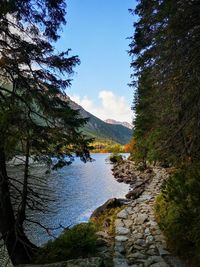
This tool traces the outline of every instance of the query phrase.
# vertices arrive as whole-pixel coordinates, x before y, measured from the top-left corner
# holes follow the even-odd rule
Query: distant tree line
[[[163,197],[158,210],[160,221],[171,243],[177,249],[178,253],[198,259],[195,264],[200,261],[200,229],[199,216],[200,212],[198,203],[200,199],[200,175],[199,171],[200,153],[200,1],[196,0],[179,1],[175,0],[139,0],[135,10],[129,10],[139,16],[135,25],[135,32],[130,45],[130,54],[132,58],[131,66],[133,70],[132,79],[132,86],[136,88],[133,107],[134,112],[136,113],[134,135],[135,144],[131,154],[135,160],[154,163],[160,162],[167,166],[175,166],[177,171],[163,190]]]

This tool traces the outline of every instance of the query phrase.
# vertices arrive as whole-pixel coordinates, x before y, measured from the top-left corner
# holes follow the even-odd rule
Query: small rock
[[[139,250],[143,250],[143,247],[142,247],[138,245],[135,245],[134,243],[134,247],[135,249],[141,251]]]
[[[114,267],[128,267],[127,261],[124,259],[119,258],[115,258],[113,259]]]
[[[119,235],[125,235],[129,233],[130,231],[130,230],[124,227],[117,227],[116,229],[116,233]]]
[[[126,210],[129,215],[132,215],[134,213],[132,208],[131,207],[127,207]]]
[[[163,258],[159,256],[152,256],[147,260],[151,263],[150,264],[163,262]]]
[[[137,233],[134,235],[135,239],[142,239],[143,238],[143,234],[135,232]]]
[[[147,201],[152,199],[152,196],[148,195],[142,195],[140,198],[141,201]]]
[[[151,227],[157,226],[157,223],[153,221],[150,221]]]
[[[115,245],[115,251],[117,251],[122,254],[125,252],[125,248],[122,243],[119,243]]]
[[[145,259],[146,257],[143,253],[137,252],[134,253],[127,256],[130,258],[141,259]]]
[[[149,237],[148,235],[146,239],[147,243],[149,243],[153,242],[154,238],[154,237],[150,235]]]
[[[148,228],[145,229],[145,234],[148,234],[146,235],[150,234],[150,229]]]
[[[149,266],[152,267],[169,267],[169,265],[163,261],[161,262],[155,263]]]
[[[115,240],[121,242],[127,241],[128,239],[128,237],[126,236],[121,236],[123,235],[119,236],[115,236]]]
[[[136,223],[138,224],[142,224],[146,221],[148,220],[148,216],[145,214],[139,214],[136,219]]]
[[[127,219],[128,217],[128,213],[125,208],[124,210],[120,211],[117,215],[118,218]]]
[[[154,249],[149,249],[147,252],[148,255],[153,256],[158,255],[157,251]]]
[[[143,247],[146,246],[146,243],[144,239],[139,239],[135,241],[135,244]]]
[[[123,221],[120,219],[116,219],[115,222],[115,227],[123,227],[124,225]]]
[[[131,220],[124,220],[124,223],[126,227],[131,227],[133,225],[133,221]]]

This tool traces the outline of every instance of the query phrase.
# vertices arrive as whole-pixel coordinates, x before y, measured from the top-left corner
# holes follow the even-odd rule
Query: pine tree
[[[37,249],[35,245],[30,242],[24,232],[24,223],[27,219],[27,208],[43,208],[40,204],[46,196],[37,194],[31,186],[31,180],[37,178],[32,176],[29,170],[30,156],[34,155],[38,160],[42,158],[47,162],[55,155],[58,159],[57,164],[52,167],[57,168],[71,163],[72,153],[76,153],[84,162],[89,158],[88,147],[89,140],[80,132],[79,127],[84,125],[86,121],[80,117],[78,111],[71,110],[64,90],[71,84],[70,77],[73,73],[73,69],[79,62],[78,56],[69,56],[69,51],[56,53],[52,43],[59,38],[58,31],[61,25],[65,23],[65,1],[61,0],[57,1],[48,0],[43,2],[36,0],[32,1],[28,0],[1,1],[0,21],[0,114],[0,232],[12,261],[14,265],[28,263]],[[6,161],[16,155],[23,155],[23,180],[16,179],[8,176]]]
[[[198,73],[200,71],[198,62],[199,52],[198,46],[199,42],[199,36],[200,6],[199,1],[145,1],[140,1],[136,9],[139,19],[135,25],[136,29],[131,46],[130,53],[134,58],[132,65],[135,69],[137,86],[136,111],[136,133],[139,133],[136,139],[136,143],[145,145],[147,159],[151,159],[152,154],[161,161],[165,160],[175,163],[190,160],[197,160],[199,152],[199,108],[200,94]],[[144,81],[144,74],[146,77]]]

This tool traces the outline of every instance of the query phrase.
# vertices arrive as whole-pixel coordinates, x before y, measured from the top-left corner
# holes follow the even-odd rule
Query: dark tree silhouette
[[[36,191],[32,182],[41,184],[41,180],[33,176],[29,170],[30,156],[35,159],[43,159],[46,163],[50,163],[53,156],[57,157],[59,161],[52,167],[55,169],[71,163],[73,152],[85,162],[89,158],[88,147],[89,141],[78,129],[85,124],[85,120],[79,117],[79,113],[70,108],[65,92],[66,87],[70,86],[70,75],[73,74],[73,69],[79,62],[78,56],[69,56],[69,51],[57,53],[52,45],[59,37],[58,33],[61,25],[65,23],[66,8],[64,0],[53,1],[49,0],[44,1],[34,0],[11,0],[9,1],[1,1],[0,16],[0,233],[12,261],[14,265],[28,263],[37,250],[36,246],[30,242],[24,232],[24,223],[27,219],[27,209],[43,209],[42,203],[49,197]],[[21,155],[23,166],[23,179],[9,176],[8,172],[7,161],[16,155]],[[40,222],[33,222],[39,224],[43,227]]]

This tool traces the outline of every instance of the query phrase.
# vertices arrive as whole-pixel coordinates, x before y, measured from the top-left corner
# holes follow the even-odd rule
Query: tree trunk
[[[36,251],[37,247],[32,244],[28,239],[25,234],[22,228],[20,230],[19,226],[16,230],[13,226],[12,228],[7,234],[4,239],[4,242],[6,246],[9,256],[13,265],[26,264],[30,263],[31,260],[33,256]]]
[[[14,266],[15,265],[29,263],[32,256],[36,247],[28,239],[25,234],[23,230],[23,225],[17,225],[15,218],[13,209],[10,196],[9,186],[9,182],[6,169],[6,161],[5,156],[4,149],[0,144],[0,232],[3,238],[5,244],[7,248],[9,256]]]

